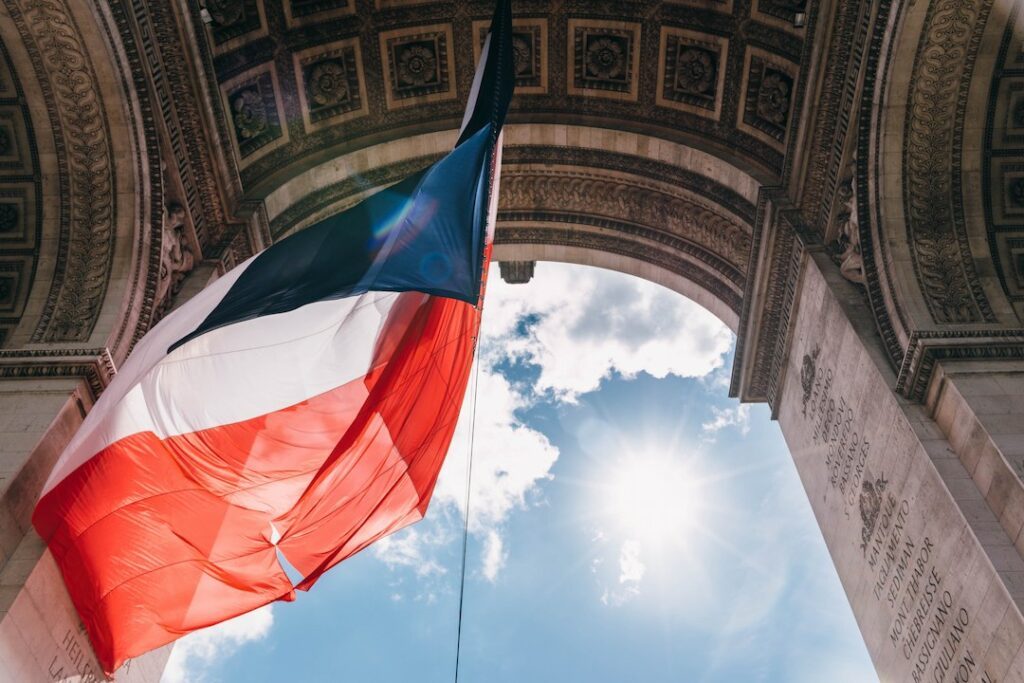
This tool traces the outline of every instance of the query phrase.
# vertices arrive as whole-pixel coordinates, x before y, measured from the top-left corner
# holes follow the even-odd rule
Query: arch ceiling
[[[890,358],[908,387],[928,364],[926,346],[963,356],[1000,343],[1005,355],[1018,348],[1024,302],[1024,141],[1020,6],[1011,0],[874,0],[864,3],[794,0],[515,0],[514,36],[518,91],[509,117],[497,238],[500,253],[643,263],[726,318],[758,349],[749,398],[763,397],[784,336],[803,249],[824,247],[867,297]],[[188,275],[193,288],[266,244],[430,163],[450,148],[462,113],[492,1],[388,0],[2,0],[0,40],[0,333],[5,347],[70,344],[110,347],[116,361],[170,305]],[[69,90],[61,74],[73,68],[80,91]]]
[[[538,243],[621,254],[660,266],[691,281],[738,316],[748,268],[758,187],[780,182],[803,94],[804,29],[793,26],[803,0],[683,0],[672,2],[541,2],[522,0],[514,4],[517,89],[509,119],[497,240],[502,245]],[[206,3],[204,54],[212,98],[219,106],[219,124],[230,146],[244,198],[265,201],[269,231],[275,239],[433,161],[452,145],[492,7],[490,2],[426,2],[415,0],[222,0]],[[193,18],[203,21],[198,5],[192,2]]]

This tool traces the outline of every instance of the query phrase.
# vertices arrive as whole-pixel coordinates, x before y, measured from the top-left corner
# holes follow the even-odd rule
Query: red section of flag
[[[195,630],[239,615],[277,599],[294,599],[291,584],[279,566],[271,539],[271,522],[282,537],[277,547],[306,578],[299,588],[309,588],[325,570],[383,536],[422,518],[453,433],[468,378],[480,311],[460,301],[404,292],[391,312],[378,343],[371,372],[363,378],[290,407],[241,422],[163,439],[149,432],[135,434],[109,445],[53,488],[39,503],[32,522],[49,544],[102,665],[110,673],[128,659]]]

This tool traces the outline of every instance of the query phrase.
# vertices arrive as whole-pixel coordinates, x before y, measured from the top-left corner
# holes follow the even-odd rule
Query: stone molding
[[[1006,330],[970,331],[957,334],[938,331],[921,331],[912,333],[910,342],[897,378],[896,390],[913,401],[920,402],[924,400],[937,361],[950,360],[1024,360],[1024,329]]]
[[[729,392],[730,396],[746,401],[768,402],[774,413],[787,355],[790,336],[790,318],[798,297],[797,285],[802,271],[806,245],[818,243],[811,231],[801,224],[799,212],[788,205],[780,188],[763,189],[751,249],[752,266],[746,281]]]
[[[117,372],[109,349],[104,348],[70,348],[7,350],[0,350],[0,379],[42,379],[79,377],[87,381],[94,402],[101,394]]]

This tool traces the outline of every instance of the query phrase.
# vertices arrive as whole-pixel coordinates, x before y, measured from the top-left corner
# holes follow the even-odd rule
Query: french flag
[[[344,212],[287,238],[233,269],[154,327],[137,345],[59,459],[34,512],[33,523],[55,557],[100,662],[109,674],[128,659],[185,635],[310,588],[326,570],[380,538],[422,518],[455,428],[473,357],[496,210],[502,127],[513,88],[510,4],[499,0],[456,147],[437,163]],[[284,568],[287,563],[302,576],[294,585]]]

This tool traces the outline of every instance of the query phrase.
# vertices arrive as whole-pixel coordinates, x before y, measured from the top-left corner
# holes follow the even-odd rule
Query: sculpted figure
[[[195,260],[185,230],[185,210],[179,203],[171,202],[166,206],[163,227],[163,241],[159,280],[155,299],[158,316],[162,317],[179,291],[185,278],[195,265]]]
[[[838,253],[836,259],[840,267],[841,274],[850,281],[862,285],[866,284],[861,250],[857,210],[856,193],[854,189],[853,179],[852,175],[840,186],[838,194],[843,203],[843,209],[838,215],[839,235],[836,245]]]

